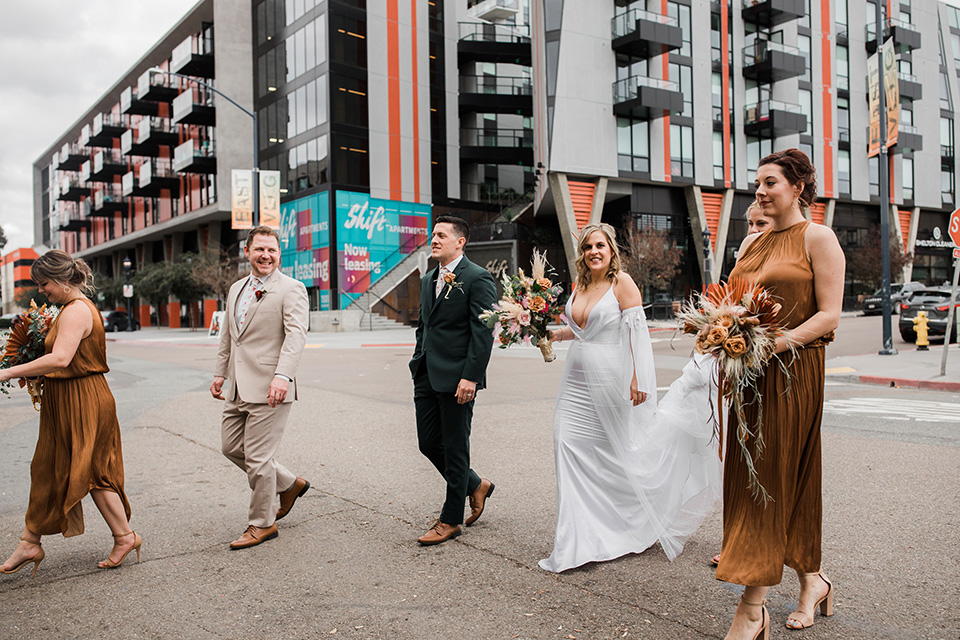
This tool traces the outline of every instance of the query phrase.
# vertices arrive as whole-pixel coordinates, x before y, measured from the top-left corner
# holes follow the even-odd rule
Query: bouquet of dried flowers
[[[44,340],[60,309],[56,307],[49,307],[45,304],[38,308],[35,302],[31,299],[30,308],[13,319],[9,333],[4,337],[0,337],[0,370],[35,360],[45,354]],[[26,386],[35,409],[39,411],[41,401],[42,381],[38,378],[19,378],[19,387]],[[10,381],[0,383],[0,391],[9,394],[5,387],[12,387]]]
[[[695,350],[699,353],[713,355],[718,363],[718,406],[721,399],[726,400],[737,419],[737,439],[748,470],[750,487],[755,498],[760,497],[765,503],[770,497],[757,478],[753,461],[762,454],[764,444],[762,430],[762,405],[752,393],[748,400],[747,391],[755,391],[758,380],[775,354],[777,339],[789,333],[777,322],[781,306],[769,292],[759,285],[735,278],[724,284],[707,285],[705,293],[698,295],[696,300],[686,302],[677,316],[683,333],[696,335]],[[757,416],[755,424],[749,424],[745,417],[744,408],[750,402],[757,402]],[[719,430],[721,458],[723,447],[723,415],[720,411]],[[776,359],[785,372],[785,365]]]
[[[502,281],[504,291],[501,300],[494,304],[492,309],[484,310],[479,317],[489,328],[494,330],[500,347],[504,349],[511,345],[536,341],[546,363],[556,359],[549,337],[548,327],[558,306],[558,300],[563,288],[546,276],[554,274],[543,254],[535,249],[531,265],[531,277],[526,277],[522,269],[514,276],[504,275]]]

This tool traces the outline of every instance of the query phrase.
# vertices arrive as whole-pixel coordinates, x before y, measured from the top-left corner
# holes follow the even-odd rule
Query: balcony
[[[59,153],[56,168],[61,171],[69,171],[74,172],[79,170],[82,164],[89,159],[89,150],[77,144],[70,144],[68,143],[63,145]]]
[[[213,142],[208,140],[202,142],[192,138],[174,149],[173,171],[179,172],[213,174],[217,172],[217,163]]]
[[[791,134],[803,133],[806,129],[807,120],[799,105],[785,103],[772,100],[766,100],[747,107],[744,114],[744,133],[749,136],[768,138],[773,138]]]
[[[115,176],[122,175],[128,171],[127,160],[115,149],[98,151],[94,156],[90,173],[87,180],[91,182],[103,182],[112,183]]]
[[[120,99],[120,109],[123,114],[132,115],[156,116],[159,112],[159,105],[156,101],[148,100],[143,100],[138,98],[138,90],[128,86],[121,94]]]
[[[898,79],[899,91],[901,98],[907,98],[913,100],[918,100],[922,98],[922,85],[919,80],[915,75],[899,72]]]
[[[461,129],[460,152],[461,162],[468,163],[533,166],[533,129]]]
[[[743,20],[763,27],[771,27],[800,18],[805,15],[804,0],[743,0],[741,14]]]
[[[62,231],[80,231],[90,227],[90,220],[81,214],[79,203],[63,203],[59,208],[59,229]]]
[[[892,38],[897,50],[903,52],[921,48],[921,34],[915,25],[896,19],[889,18],[884,22],[883,31],[883,39]],[[865,31],[866,35],[865,42],[866,50],[871,54],[875,52],[877,48],[876,28],[875,21],[871,19],[866,26]]]
[[[88,137],[88,145],[96,147],[109,148],[113,147],[114,139],[119,138],[127,128],[124,118],[120,115],[99,113],[95,116],[93,124]]]
[[[136,144],[174,147],[178,145],[180,141],[180,136],[179,129],[176,124],[171,124],[169,120],[165,118],[153,117],[155,118],[145,118],[140,121],[137,131],[137,140]]]
[[[164,73],[153,72],[148,70],[141,75],[138,79],[137,90],[137,94],[140,100],[145,100],[170,103],[179,93],[179,88],[173,81],[174,78]]]
[[[173,100],[173,112],[172,121],[177,124],[189,124],[207,126],[215,126],[216,116],[212,92],[201,91],[199,87],[189,87]]]
[[[60,201],[69,201],[78,202],[81,198],[89,195],[90,189],[77,173],[67,173],[61,179],[59,185],[59,194],[57,199]]]
[[[125,197],[142,197],[151,195],[149,189],[141,189],[139,186],[136,173],[137,170],[132,170],[122,176],[121,183],[121,194]]]
[[[514,17],[519,11],[519,0],[481,0],[470,3],[467,12],[467,16],[473,19],[477,19],[492,22],[502,21]]]
[[[915,151],[922,151],[923,147],[922,142],[922,136],[916,126],[905,124],[901,122],[898,127],[898,136],[896,146],[900,149],[909,149]]]
[[[682,47],[682,30],[674,18],[637,9],[633,9],[615,16],[611,21],[613,38],[612,47],[616,53],[645,59]]]
[[[93,203],[89,215],[95,217],[112,217],[117,213],[124,213],[128,211],[128,205],[123,196],[121,189],[114,185],[109,185],[93,193]]]
[[[154,159],[144,162],[140,167],[139,172],[138,187],[146,194],[153,196],[160,195],[161,191],[165,189],[170,191],[173,196],[179,192],[180,178],[172,168],[169,159]]]
[[[766,40],[760,40],[743,50],[743,76],[763,84],[768,84],[785,79],[803,75],[806,70],[806,58],[798,48]]]
[[[212,26],[199,34],[193,34],[186,39],[173,50],[171,57],[170,70],[174,72],[207,79],[214,78],[214,64],[213,33]]]
[[[684,107],[683,96],[677,83],[643,76],[633,76],[614,83],[613,88],[614,100],[613,110],[616,115],[646,120],[661,117],[667,113],[677,113],[682,112]]]
[[[486,23],[459,23],[458,61],[461,65],[470,62],[506,63],[524,66],[532,66],[532,50],[529,32],[526,28],[509,25],[497,25]]]
[[[951,164],[955,161],[955,150],[953,145],[944,145],[940,144],[940,150],[941,162]]]
[[[460,75],[459,111],[461,115],[468,113],[497,113],[533,116],[532,85],[529,78],[485,75]]]
[[[139,143],[138,131],[130,130],[124,131],[124,133],[121,137],[120,151],[125,156],[156,157],[159,153],[159,145],[155,143]]]

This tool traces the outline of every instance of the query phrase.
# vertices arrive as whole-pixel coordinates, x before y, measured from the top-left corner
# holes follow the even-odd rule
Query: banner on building
[[[896,144],[898,139],[900,114],[899,79],[895,50],[892,39],[888,39],[882,46],[880,50],[868,59],[868,86],[869,108],[870,113],[868,157],[876,156],[879,152],[880,144],[879,80],[878,65],[882,55],[884,76],[883,80],[884,86],[887,123],[887,133],[886,148]]]
[[[280,171],[260,170],[259,175],[259,224],[273,228],[278,229],[281,223],[280,200]]]
[[[309,289],[316,290],[319,298],[318,311],[330,310],[330,236],[329,213],[329,192],[322,192],[283,204],[280,208],[280,219],[279,230],[281,254],[281,272],[302,282]]]
[[[340,309],[345,308],[359,297],[381,278],[409,255],[428,242],[431,206],[425,204],[377,199],[365,194],[338,190],[336,197],[337,253],[338,284],[340,291]]]
[[[253,225],[253,170],[243,170],[233,169],[231,177],[231,229],[250,229]]]

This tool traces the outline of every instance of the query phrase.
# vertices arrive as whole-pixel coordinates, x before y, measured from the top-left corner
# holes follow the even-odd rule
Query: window
[[[713,177],[715,181],[721,181],[724,179],[723,136],[722,132],[714,131],[712,140],[713,156]]]
[[[838,151],[838,187],[841,194],[850,194],[851,190],[851,172],[850,151],[842,149]]]
[[[848,25],[848,13],[847,0],[837,0],[835,4],[835,12],[836,24],[843,29],[846,29]]]
[[[837,45],[836,50],[837,62],[836,66],[837,84],[838,89],[849,91],[849,70],[848,47]]]
[[[952,205],[954,203],[955,177],[954,173],[951,167],[947,166],[941,166],[941,200],[943,204],[948,204]]]
[[[955,66],[960,66],[960,35],[955,33],[951,33],[951,39]]]
[[[940,117],[940,137],[941,157],[945,157],[954,158],[954,135],[953,122],[952,118]]]
[[[879,197],[879,183],[878,156],[874,156],[868,159],[869,187],[870,197]]]
[[[801,111],[806,118],[806,128],[804,133],[808,135],[813,135],[813,125],[812,114],[813,110],[812,103],[812,91],[807,89],[801,89],[798,93],[799,104]]]
[[[617,118],[618,147],[618,167],[619,171],[649,173],[649,135],[648,122],[626,118]]]
[[[690,57],[692,55],[691,50],[691,8],[686,5],[681,5],[674,2],[668,2],[668,16],[676,19],[682,31],[682,45],[680,49],[677,53],[682,56]]]
[[[952,111],[952,103],[950,95],[949,82],[945,73],[941,72],[940,77],[939,95],[940,99],[940,108],[944,110]]]
[[[849,98],[837,98],[837,119],[838,133],[840,141],[850,142]]]
[[[811,37],[804,35],[798,35],[797,40],[798,47],[805,59],[805,68],[804,73],[800,78],[801,81],[811,82]]]
[[[678,64],[670,64],[669,69],[670,79],[678,83],[679,88],[683,95],[684,107],[683,111],[680,115],[687,117],[692,117],[692,103],[693,99],[692,76],[692,69],[690,66]]]
[[[694,178],[693,129],[689,126],[671,124],[670,129],[671,164],[671,175],[677,177]]]
[[[747,177],[749,182],[753,183],[761,159],[772,152],[772,141],[768,139],[763,139],[747,137]]]
[[[913,158],[903,157],[902,164],[902,191],[903,199],[912,201],[914,198],[914,163]]]

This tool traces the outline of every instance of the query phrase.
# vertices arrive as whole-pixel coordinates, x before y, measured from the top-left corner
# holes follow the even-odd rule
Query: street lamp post
[[[712,270],[710,256],[711,234],[709,228],[704,228],[702,233],[703,243],[704,269],[704,284],[707,285],[711,284]]]
[[[256,111],[248,110],[233,99],[211,85],[192,76],[163,70],[158,67],[154,67],[148,70],[152,73],[165,74],[171,76],[178,77],[202,86],[220,96],[238,108],[253,119],[253,152],[254,178],[252,188],[252,223],[254,227],[259,226],[259,185],[258,136],[258,117]]]
[[[130,258],[125,258],[122,263],[125,273],[125,280],[124,295],[126,299],[126,310],[127,316],[126,331],[130,332],[134,331],[134,321],[132,309],[132,295],[128,295],[130,286],[130,274],[132,264]]]
[[[895,355],[899,352],[893,345],[891,312],[892,314],[890,281],[891,273],[889,235],[890,202],[888,180],[888,173],[886,100],[884,80],[882,2],[876,1],[875,20],[879,80],[878,85],[879,94],[878,98],[880,139],[878,160],[879,198],[881,205],[880,227],[881,239],[881,267],[882,271],[881,292],[882,326],[882,348],[878,351],[879,355]]]

